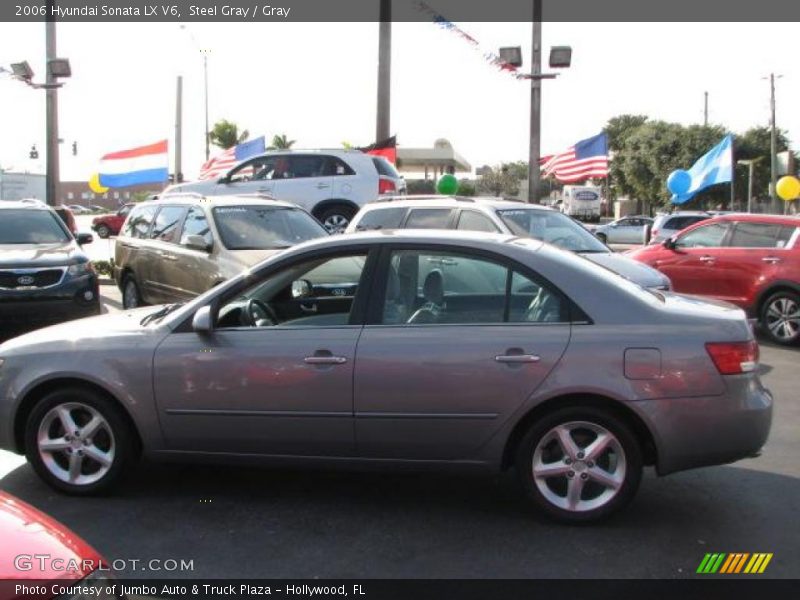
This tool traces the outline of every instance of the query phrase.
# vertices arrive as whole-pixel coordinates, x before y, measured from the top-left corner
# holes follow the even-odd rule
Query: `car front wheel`
[[[800,295],[790,291],[781,291],[770,296],[764,304],[761,311],[760,322],[763,330],[770,340],[781,345],[794,345],[800,343]]]
[[[126,465],[133,456],[133,439],[130,428],[117,407],[106,397],[88,388],[68,388],[47,394],[33,409],[27,421],[25,437],[26,456],[36,472],[49,485],[63,492],[79,495],[88,495],[106,490],[121,476]]]
[[[110,229],[105,225],[101,225],[97,227],[96,232],[100,238],[101,238],[105,239],[109,237],[110,233]]]
[[[554,519],[569,523],[581,523],[599,520],[612,514],[630,502],[638,489],[642,473],[642,455],[638,441],[625,423],[607,411],[588,407],[570,407],[555,411],[538,420],[529,430],[519,445],[516,466],[523,487],[536,506]]]
[[[125,279],[123,285],[122,293],[123,309],[132,309],[145,305],[141,297],[137,283],[135,279],[132,275],[128,275]]]

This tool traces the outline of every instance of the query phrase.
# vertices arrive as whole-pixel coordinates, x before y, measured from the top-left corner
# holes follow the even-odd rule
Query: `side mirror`
[[[213,326],[210,306],[204,306],[199,308],[194,315],[192,322],[192,328],[197,333],[205,334],[209,333],[213,330]]]
[[[218,185],[219,184],[226,184],[230,183],[230,179],[228,175],[225,175],[221,177],[217,180]]]
[[[675,250],[677,247],[677,241],[675,237],[671,237],[664,240],[663,245],[666,249],[671,250]]]
[[[291,292],[293,299],[299,299],[309,297],[312,295],[313,291],[312,285],[309,281],[304,279],[300,279],[293,282]]]
[[[208,252],[211,250],[211,245],[207,243],[203,236],[194,234],[185,236],[181,241],[182,245],[192,249]]]
[[[89,233],[78,233],[76,237],[76,242],[80,245],[88,244],[93,242],[93,235]]]

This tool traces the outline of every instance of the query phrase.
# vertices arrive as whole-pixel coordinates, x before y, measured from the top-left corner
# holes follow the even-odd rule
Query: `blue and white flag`
[[[700,191],[713,185],[732,181],[733,163],[733,135],[727,135],[720,143],[699,159],[688,171],[691,178],[691,184],[686,192],[682,194],[673,194],[671,200],[672,204],[683,204],[691,199]]]

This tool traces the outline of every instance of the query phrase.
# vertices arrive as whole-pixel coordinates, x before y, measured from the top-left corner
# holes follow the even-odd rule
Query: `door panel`
[[[699,226],[679,235],[676,242],[677,247],[671,250],[665,249],[653,265],[669,277],[672,282],[675,292],[697,294],[718,297],[725,292],[719,287],[723,284],[716,271],[717,261],[728,234],[729,225],[725,223],[712,223]]]
[[[310,211],[320,202],[332,197],[333,183],[333,177],[326,169],[326,157],[322,155],[289,155],[288,160],[288,166],[280,182],[280,199],[292,202]]]

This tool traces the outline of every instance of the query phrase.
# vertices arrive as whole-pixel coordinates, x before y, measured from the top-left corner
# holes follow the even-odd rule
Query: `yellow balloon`
[[[777,196],[786,201],[790,201],[796,199],[800,194],[800,180],[793,176],[785,176],[778,180],[776,187]]]
[[[94,192],[100,194],[106,193],[110,189],[101,185],[99,179],[99,174],[95,172],[91,177],[88,183],[89,187]]]

